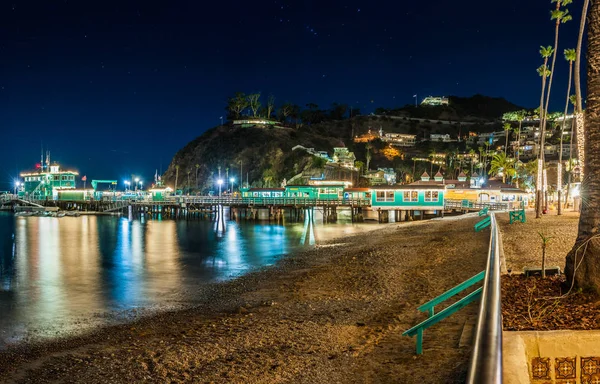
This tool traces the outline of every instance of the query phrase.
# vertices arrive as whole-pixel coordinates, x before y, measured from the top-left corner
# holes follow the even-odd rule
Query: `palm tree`
[[[547,115],[551,90],[556,59],[558,49],[559,29],[560,24],[572,20],[572,18],[568,10],[569,9],[561,10],[561,6],[565,6],[570,4],[573,0],[551,0],[552,3],[556,3],[556,8],[551,11],[551,20],[556,20],[555,25],[555,35],[554,46],[552,50],[552,59],[550,71],[550,76],[548,84],[548,90],[546,96],[546,102],[544,107],[544,115]],[[546,122],[544,119],[544,125]]]
[[[575,61],[576,57],[576,53],[574,49],[565,49],[564,52],[565,58],[569,63],[569,76],[567,94],[565,106],[561,128],[560,140],[559,163],[558,161],[557,175],[558,203],[557,216],[562,214],[562,160],[563,144],[563,140],[565,125],[569,102],[572,79],[573,62]]]
[[[501,175],[503,183],[506,183],[506,176],[511,176],[511,179],[515,174],[514,159],[508,157],[503,153],[499,153],[494,155],[491,161],[489,174],[494,176]]]
[[[518,120],[519,125],[518,127],[517,138],[518,148],[516,152],[516,158],[518,162],[520,155],[520,145],[521,135],[522,123],[525,118],[527,115],[527,111],[523,110],[521,110],[516,112],[516,117]]]
[[[546,85],[546,80],[550,73],[547,65],[548,59],[553,52],[553,48],[551,46],[545,47],[541,46],[540,53],[544,59],[544,64],[537,69],[538,73],[542,79],[542,87],[541,91],[539,115],[540,123],[540,145],[538,157],[538,173],[536,185],[536,218],[540,218],[542,213],[542,207],[541,203],[542,199],[542,185],[541,181],[542,179],[541,175],[543,167],[544,155],[544,139],[545,135],[544,128],[545,112],[544,105],[544,97]]]
[[[366,152],[365,156],[366,160],[366,168],[367,172],[369,171],[370,167],[370,163],[372,156],[371,151],[372,145],[369,143],[367,143],[366,146]]]
[[[473,173],[473,170],[474,160],[476,152],[472,147],[469,151],[470,159],[470,175],[474,174]]]
[[[503,127],[505,134],[505,141],[504,154],[506,157],[507,151],[509,135],[510,131],[511,131],[511,127],[510,123],[505,123]]]
[[[178,164],[175,166],[176,172],[175,187],[174,191],[175,189],[175,194],[177,193],[178,177],[179,170],[180,166]]]
[[[189,169],[187,171],[187,192],[189,196],[190,184],[190,175],[192,171],[193,170]]]
[[[554,46],[551,51],[552,59],[550,71],[545,105],[542,105],[543,111],[543,120],[540,121],[542,125],[540,141],[542,154],[544,149],[545,135],[549,103],[555,65],[558,48],[559,30],[560,24],[572,20],[572,18],[567,9],[561,10],[561,5],[565,6],[571,3],[573,0],[551,0],[552,3],[556,3],[556,8],[551,11],[551,20],[556,20],[555,25],[555,35]],[[545,161],[544,156],[541,157],[543,164]]]
[[[589,16],[590,27],[588,32],[587,67],[587,95],[585,131],[585,176],[582,182],[581,193],[582,203],[577,238],[573,248],[566,257],[565,273],[568,281],[576,288],[588,289],[600,294],[600,248],[597,240],[599,236],[600,222],[599,218],[600,206],[600,1],[594,1],[591,5]]]
[[[199,164],[195,164],[195,173],[196,185],[196,189],[198,189],[198,173],[200,165]]]

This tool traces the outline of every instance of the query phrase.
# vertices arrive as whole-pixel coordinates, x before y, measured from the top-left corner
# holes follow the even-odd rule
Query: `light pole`
[[[218,196],[220,199],[221,195],[221,187],[223,183],[223,180],[218,178],[217,183],[219,187],[219,191]]]
[[[137,192],[137,186],[140,180],[139,178],[135,178],[135,192]]]
[[[139,182],[140,188],[140,192],[143,188],[143,181],[140,180]]]
[[[220,117],[221,125],[222,127],[223,125],[223,116]]]
[[[126,187],[125,191],[127,192],[129,188],[128,188],[130,185],[130,181],[126,180],[125,179],[124,183],[126,186]]]
[[[231,177],[233,178],[230,178],[231,188],[231,192],[232,194],[234,190],[234,186],[235,178]]]
[[[14,193],[15,197],[17,195],[17,191],[21,185],[22,184],[18,181],[16,181],[14,187]]]

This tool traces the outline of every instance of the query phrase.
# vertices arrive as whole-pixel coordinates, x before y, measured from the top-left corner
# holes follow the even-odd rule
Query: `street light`
[[[17,195],[17,191],[21,185],[22,184],[18,181],[15,182],[14,190],[14,194],[15,196]]]
[[[219,193],[218,195],[220,198],[221,194],[221,187],[223,183],[223,180],[222,179],[218,179],[217,182],[217,183],[219,187]]]
[[[137,184],[138,184],[140,180],[139,178],[135,178],[135,190],[137,193]]]
[[[142,188],[143,184],[143,181],[141,180],[139,181],[140,189],[140,190],[144,189]]]
[[[130,181],[126,180],[125,179],[124,183],[126,186],[125,192],[126,191],[127,193],[128,188],[130,185],[131,184]]]
[[[231,192],[232,194],[234,190],[234,186],[235,178],[231,177],[230,179],[231,187]]]

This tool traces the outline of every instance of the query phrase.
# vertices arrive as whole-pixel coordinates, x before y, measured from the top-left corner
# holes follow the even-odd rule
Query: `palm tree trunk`
[[[575,107],[578,114],[583,112],[582,98],[581,91],[581,80],[580,76],[581,64],[581,52],[583,35],[585,30],[585,26],[586,18],[587,13],[589,4],[589,0],[584,0],[578,38],[576,49],[576,58],[574,72],[574,76],[576,100],[576,104]]]
[[[509,130],[505,130],[505,137],[506,135],[505,141],[505,145],[504,152],[505,156],[507,154],[508,138],[509,134]]]
[[[539,143],[540,147],[538,153],[538,166],[536,184],[536,218],[541,218],[542,212],[542,177],[544,157],[544,117],[545,113],[544,106],[544,97],[546,85],[546,77],[544,72],[541,76],[542,78],[542,89],[540,101],[540,138]],[[547,57],[544,61],[544,71],[547,65]]]
[[[545,166],[545,156],[544,152],[545,140],[545,135],[547,122],[547,118],[549,103],[550,96],[557,53],[560,21],[558,18],[555,25],[555,35],[554,48],[551,66],[545,105],[544,106],[544,117],[542,123],[540,142],[541,146],[540,150],[542,154],[541,159],[542,173]],[[542,208],[541,203],[536,212],[536,218],[541,215]],[[543,208],[546,210],[548,209],[547,202],[547,197]],[[556,9],[560,9],[560,1],[557,1]]]
[[[518,147],[516,157],[517,161],[519,161],[520,153],[520,142],[521,136],[522,120],[519,120],[519,124],[517,138],[518,141],[517,144]]]
[[[600,227],[600,1],[594,1],[591,6],[590,13],[590,26],[588,34],[587,69],[587,98],[585,130],[585,176],[581,187],[582,203],[577,240],[573,248],[566,258],[565,272],[569,282],[573,281],[576,288],[590,289],[600,293],[600,243],[597,238]],[[578,265],[576,271],[574,265]]]
[[[563,140],[566,118],[568,110],[570,92],[571,86],[573,65],[570,61],[569,70],[569,79],[565,107],[563,117],[562,125],[561,129],[560,142],[559,161],[557,171],[558,179],[557,177],[558,201],[558,206],[557,215],[562,215],[562,160]]]
[[[570,142],[569,165],[570,163],[568,178],[568,184],[567,191],[565,199],[565,206],[564,204],[565,209],[567,208],[569,195],[571,187],[572,176],[573,170],[573,143],[575,124],[575,118],[573,118],[571,123],[572,123],[571,129]]]

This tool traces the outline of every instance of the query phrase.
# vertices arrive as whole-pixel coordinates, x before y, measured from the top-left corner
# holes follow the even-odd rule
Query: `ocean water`
[[[377,224],[352,224],[342,219],[336,224],[319,224],[319,219],[284,225],[229,221],[219,222],[196,220],[149,220],[142,217],[137,218],[100,216],[89,216],[54,218],[50,217],[16,217],[9,213],[0,213],[0,348],[23,341],[45,339],[84,332],[94,327],[126,321],[136,316],[163,310],[188,307],[201,298],[203,285],[235,278],[258,268],[272,265],[292,251],[338,237],[376,228]]]

